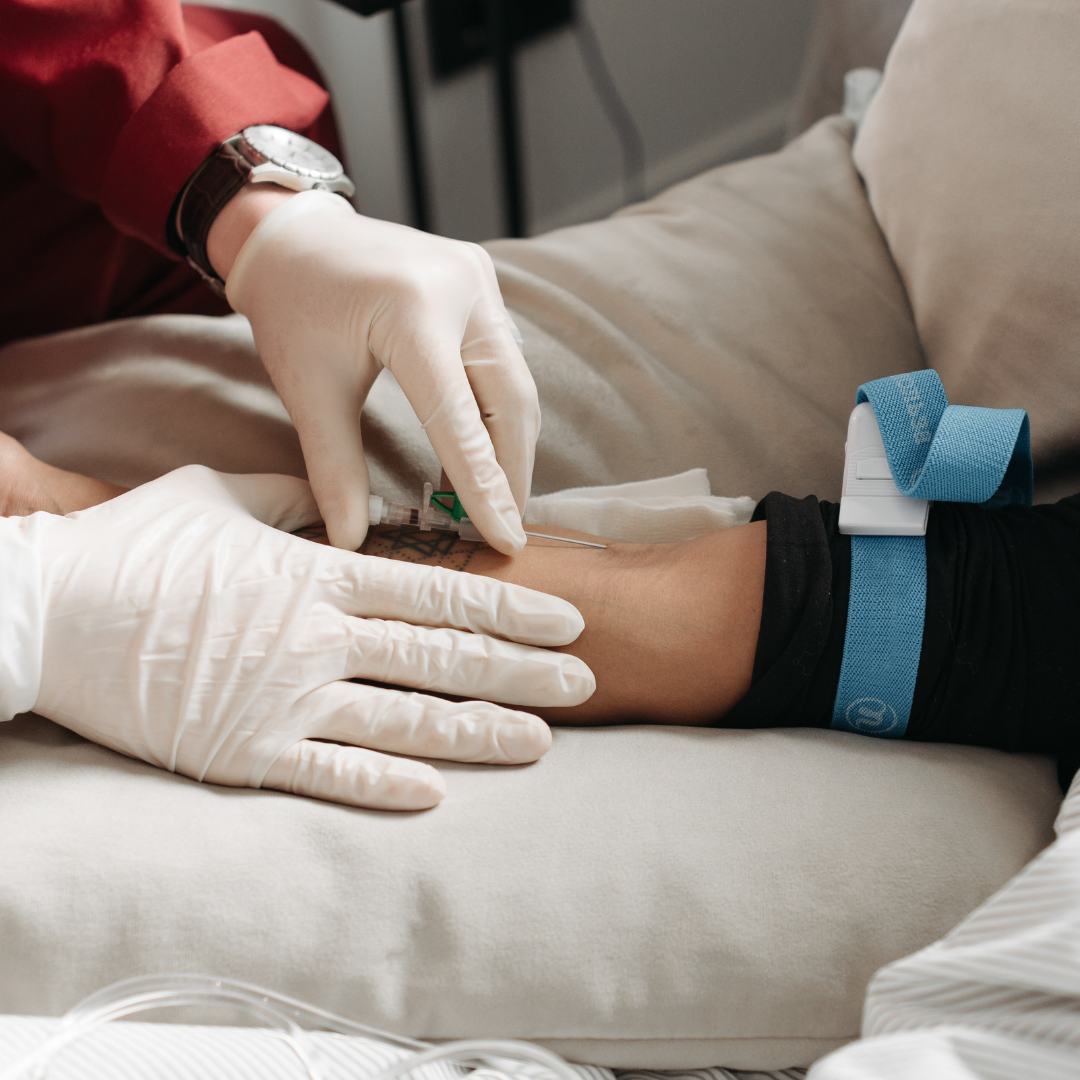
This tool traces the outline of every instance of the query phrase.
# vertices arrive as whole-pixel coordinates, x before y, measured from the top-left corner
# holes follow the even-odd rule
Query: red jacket
[[[164,311],[222,312],[228,309],[166,248],[165,225],[168,211],[187,178],[216,145],[252,123],[273,123],[302,132],[340,154],[331,111],[316,68],[301,47],[271,19],[246,13],[182,5],[176,0],[0,0],[0,305],[0,342],[124,316]]]

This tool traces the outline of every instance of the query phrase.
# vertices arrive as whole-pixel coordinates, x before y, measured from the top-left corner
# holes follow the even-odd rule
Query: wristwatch
[[[319,189],[350,197],[355,189],[337,158],[321,146],[299,134],[274,125],[254,125],[222,143],[195,171],[174,202],[167,224],[167,236],[170,247],[196,270],[216,294],[225,297],[224,282],[213,269],[206,254],[206,241],[211,226],[222,208],[247,182],[268,182],[296,191]]]

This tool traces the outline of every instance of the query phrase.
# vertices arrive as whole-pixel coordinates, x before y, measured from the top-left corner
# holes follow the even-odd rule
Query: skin
[[[562,649],[586,661],[597,678],[597,690],[589,701],[577,707],[534,710],[554,724],[647,723],[705,725],[725,714],[749,691],[760,620],[764,581],[766,525],[763,521],[675,544],[634,544],[605,541],[607,549],[584,548],[530,537],[525,551],[510,558],[485,545],[458,540],[453,534],[384,527],[372,530],[360,551],[365,554],[426,564],[492,577],[563,597],[580,609],[587,626],[578,640]],[[584,534],[545,526],[544,532],[575,538],[597,540]],[[305,531],[309,539],[325,542],[319,529]]]
[[[101,503],[122,493],[126,489],[54,467],[35,458],[15,439],[0,432],[0,516],[24,516],[40,511],[63,515]]]
[[[211,226],[207,236],[207,255],[211,264],[223,280],[227,279],[240,248],[261,219],[295,194],[274,184],[262,183],[254,184],[248,183],[221,209]]]

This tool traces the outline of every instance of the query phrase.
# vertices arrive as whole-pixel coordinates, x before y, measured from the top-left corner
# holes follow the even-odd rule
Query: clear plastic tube
[[[289,1000],[244,983],[198,975],[174,974],[133,978],[108,986],[85,999],[68,1012],[48,1039],[0,1074],[0,1080],[14,1080],[21,1077],[43,1077],[48,1064],[61,1051],[104,1025],[139,1013],[171,1007],[228,1003],[263,1023],[291,1048],[305,1068],[310,1080],[324,1080],[315,1062],[318,1056],[300,1025],[288,1013]]]
[[[195,974],[167,974],[132,978],[111,985],[86,998],[64,1016],[54,1032],[42,1043],[0,1073],[0,1080],[36,1080],[45,1076],[48,1064],[58,1053],[105,1024],[144,1012],[169,1007],[228,1003],[263,1023],[293,1050],[311,1080],[326,1080],[322,1057],[307,1033],[312,1029],[373,1040],[409,1052],[408,1056],[364,1080],[395,1080],[420,1066],[444,1060],[466,1069],[493,1069],[512,1076],[519,1071],[530,1080],[536,1080],[535,1066],[540,1066],[559,1080],[580,1080],[558,1055],[530,1043],[516,1040],[466,1039],[438,1045],[393,1034],[347,1019],[306,1003],[239,981]],[[522,1063],[534,1066],[526,1073],[518,1068]]]

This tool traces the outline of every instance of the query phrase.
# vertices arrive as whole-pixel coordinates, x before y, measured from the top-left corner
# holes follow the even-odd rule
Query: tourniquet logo
[[[844,714],[846,722],[850,730],[870,734],[879,734],[890,731],[897,723],[897,715],[892,706],[880,699],[869,697],[864,697],[855,700],[849,704]]]

